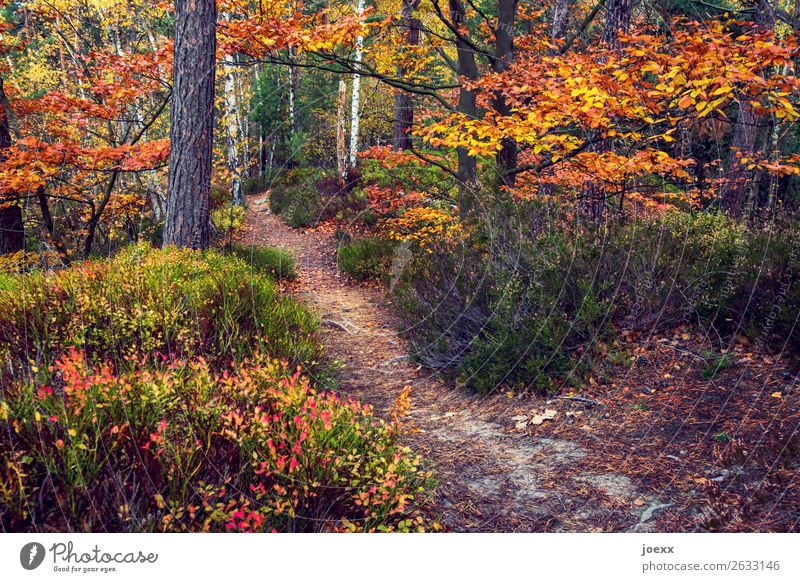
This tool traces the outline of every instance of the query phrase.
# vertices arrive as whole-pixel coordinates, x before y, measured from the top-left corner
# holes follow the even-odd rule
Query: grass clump
[[[295,258],[290,252],[284,249],[263,245],[246,245],[238,243],[232,243],[226,250],[244,261],[258,272],[263,273],[276,280],[285,279],[294,279],[297,275]]]
[[[314,224],[323,214],[324,206],[315,184],[322,177],[322,172],[316,168],[298,167],[289,170],[279,178],[270,190],[270,210],[274,213],[280,215],[286,223],[295,228],[302,228]]]
[[[503,389],[550,391],[562,385],[579,386],[593,371],[597,356],[621,329],[652,333],[686,324],[703,326],[722,336],[745,335],[762,349],[786,349],[800,353],[800,332],[795,324],[800,307],[800,278],[796,277],[796,250],[800,232],[796,223],[746,226],[720,214],[672,211],[662,215],[590,225],[577,223],[558,209],[532,204],[508,208],[487,206],[486,214],[469,226],[465,241],[432,240],[428,252],[414,257],[397,288],[416,356],[424,363],[452,375],[463,384],[480,391]],[[707,379],[731,365],[728,357],[711,363],[703,374]]]
[[[387,278],[391,269],[394,247],[398,244],[385,238],[373,237],[367,237],[352,240],[339,246],[337,252],[339,268],[350,276],[358,280],[379,279]]]

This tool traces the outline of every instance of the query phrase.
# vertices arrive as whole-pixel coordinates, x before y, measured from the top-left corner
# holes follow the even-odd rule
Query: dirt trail
[[[405,343],[398,334],[401,324],[385,291],[352,283],[338,271],[335,260],[335,242],[328,232],[292,230],[269,211],[267,194],[249,199],[249,213],[243,243],[268,244],[285,248],[296,254],[299,276],[291,291],[316,309],[324,320],[322,333],[327,356],[339,367],[340,390],[373,405],[378,414],[385,414],[405,386],[411,385],[412,408],[409,421],[415,429],[406,440],[432,463],[440,484],[435,509],[448,531],[617,531],[654,529],[655,522],[668,506],[627,476],[609,469],[600,452],[591,450],[587,445],[549,433],[518,428],[519,417],[532,414],[532,402],[520,402],[502,395],[486,400],[445,385],[429,372],[409,362]],[[541,400],[539,408],[558,407],[562,419],[570,408],[577,410],[582,404],[562,401],[548,404]],[[586,471],[587,459],[595,469]]]

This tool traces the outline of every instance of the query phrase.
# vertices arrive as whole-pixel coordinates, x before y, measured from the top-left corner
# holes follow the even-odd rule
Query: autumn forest
[[[794,0],[205,0],[0,0],[0,532],[795,532],[800,530],[800,89],[800,2]]]

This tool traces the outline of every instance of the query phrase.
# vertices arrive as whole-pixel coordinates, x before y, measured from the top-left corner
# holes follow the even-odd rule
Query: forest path
[[[633,479],[608,469],[608,463],[584,444],[550,434],[520,428],[520,419],[535,413],[530,402],[520,402],[502,395],[483,399],[442,383],[434,374],[409,362],[406,343],[398,334],[402,324],[392,308],[392,302],[382,289],[352,283],[336,266],[336,242],[331,234],[318,229],[294,230],[269,211],[268,193],[250,197],[247,223],[241,241],[246,244],[266,244],[284,248],[295,254],[299,276],[288,291],[317,310],[323,321],[321,333],[328,360],[336,368],[340,391],[374,406],[376,413],[384,418],[404,387],[410,384],[411,406],[408,422],[412,428],[404,440],[431,463],[439,483],[433,510],[447,530],[458,531],[615,531],[651,529],[658,510],[666,506],[651,494],[641,491]],[[542,399],[538,411],[557,406],[562,416],[577,403],[547,403]],[[597,468],[587,472],[584,461],[596,456],[589,466]]]

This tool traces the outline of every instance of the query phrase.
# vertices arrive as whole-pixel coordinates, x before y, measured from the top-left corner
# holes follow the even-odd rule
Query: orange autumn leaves
[[[425,142],[435,147],[465,147],[472,156],[493,156],[507,139],[513,139],[522,149],[522,160],[535,175],[524,178],[529,183],[548,183],[570,186],[598,178],[608,184],[619,185],[634,178],[656,175],[687,183],[691,180],[688,171],[692,162],[675,143],[684,131],[691,131],[710,119],[730,122],[729,116],[743,100],[751,103],[756,113],[783,122],[795,122],[800,116],[795,106],[798,84],[792,65],[797,46],[796,39],[776,39],[771,33],[732,35],[732,23],[681,23],[669,39],[649,32],[625,37],[619,52],[598,46],[554,56],[543,53],[543,48],[534,44],[531,50],[521,49],[512,68],[504,74],[487,74],[472,84],[486,113],[475,119],[457,113],[432,121],[416,130]],[[759,166],[777,174],[799,173],[795,158],[787,158]],[[510,115],[500,115],[491,108],[491,98],[500,92],[512,106]],[[617,144],[614,153],[596,145],[601,142]]]

